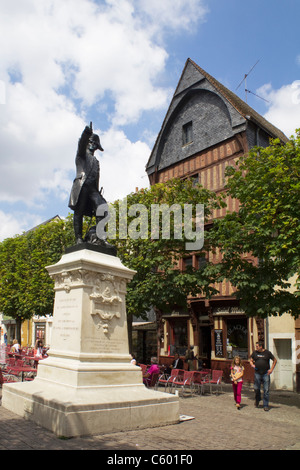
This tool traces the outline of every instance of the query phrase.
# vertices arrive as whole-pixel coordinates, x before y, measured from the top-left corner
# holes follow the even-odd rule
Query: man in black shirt
[[[277,361],[271,352],[265,349],[264,348],[262,343],[257,343],[257,349],[252,354],[250,360],[250,364],[255,370],[254,386],[255,394],[255,405],[257,408],[261,399],[261,384],[263,384],[264,395],[263,398],[263,406],[265,411],[269,411],[269,397],[270,379],[270,375],[273,371]],[[270,368],[270,358],[273,362]]]

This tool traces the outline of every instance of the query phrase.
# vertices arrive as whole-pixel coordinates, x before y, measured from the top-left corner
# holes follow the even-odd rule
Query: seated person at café
[[[148,370],[147,370],[143,376],[143,383],[148,386],[150,385],[151,381],[152,375],[156,373],[160,373],[160,370],[158,365],[158,361],[156,357],[152,357],[151,360],[151,365]]]
[[[18,339],[14,339],[13,342],[13,344],[10,352],[17,353],[21,352],[20,351],[20,345],[17,340]]]
[[[35,346],[34,352],[34,356],[42,358],[43,356],[43,344],[41,340],[37,340]]]
[[[177,353],[174,356],[174,360],[171,366],[170,365],[171,369],[183,369],[184,367],[183,361],[179,356]]]
[[[174,358],[174,359],[171,365],[167,367],[166,368],[164,372],[165,374],[170,375],[173,368],[174,369],[184,369],[184,364],[182,359],[180,358],[178,353],[175,353]]]

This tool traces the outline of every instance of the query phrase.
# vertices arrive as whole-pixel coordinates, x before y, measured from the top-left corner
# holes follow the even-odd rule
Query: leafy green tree
[[[45,267],[55,263],[59,260],[65,248],[73,243],[72,218],[68,217],[65,221],[54,221],[38,227],[33,230],[18,236],[4,240],[0,245],[0,310],[16,320],[17,339],[21,340],[21,325],[24,320],[29,319],[34,315],[52,314],[54,296],[53,283]]]
[[[228,194],[240,201],[239,211],[233,213],[229,213],[221,220],[216,221],[213,228],[209,233],[210,242],[221,250],[223,261],[218,267],[220,279],[227,278],[237,290],[235,296],[240,299],[241,305],[248,315],[264,317],[286,313],[297,317],[300,312],[299,272],[300,258],[300,133],[296,130],[296,137],[292,136],[290,140],[284,145],[277,139],[271,141],[268,148],[256,147],[238,161],[236,167],[228,167],[226,172]],[[292,278],[297,281],[293,291],[288,289],[293,286]]]
[[[214,280],[212,268],[209,272],[205,269],[195,269],[190,266],[183,270],[179,270],[179,260],[192,252],[187,250],[190,234],[184,232],[183,224],[171,212],[170,227],[170,237],[165,236],[163,220],[161,217],[155,231],[153,227],[153,206],[170,208],[175,204],[184,212],[184,205],[188,204],[195,209],[191,219],[182,218],[183,222],[193,221],[192,231],[196,233],[195,219],[197,204],[204,204],[204,221],[210,218],[213,209],[220,207],[220,199],[215,193],[207,190],[189,180],[174,179],[164,183],[160,183],[127,196],[126,200],[128,209],[124,218],[123,201],[116,201],[112,206],[116,214],[116,223],[117,231],[115,239],[109,241],[117,247],[118,255],[124,264],[137,272],[127,288],[126,305],[129,325],[133,315],[147,319],[147,312],[153,307],[160,312],[171,312],[174,308],[187,307],[187,299],[189,295],[195,296],[199,293],[208,297],[217,292],[212,286]],[[140,237],[129,236],[133,227],[140,232]],[[130,210],[138,204],[142,205],[140,213]],[[204,238],[204,247],[197,251],[205,253],[206,249]],[[180,231],[183,237],[177,236]],[[125,232],[129,235],[124,237]],[[145,214],[143,208],[147,209]]]
[[[16,315],[16,312],[22,313],[21,312],[22,295],[21,295],[25,272],[26,269],[23,260],[26,242],[24,237],[17,236],[13,238],[9,238],[3,241],[0,245],[0,311],[16,319],[17,331],[17,336],[20,341],[20,334],[21,324],[24,318],[20,315]]]

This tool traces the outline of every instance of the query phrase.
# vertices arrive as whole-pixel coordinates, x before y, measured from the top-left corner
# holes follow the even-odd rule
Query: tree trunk
[[[19,317],[17,317],[16,320],[16,339],[17,339],[19,344],[21,345],[21,333],[22,319]]]

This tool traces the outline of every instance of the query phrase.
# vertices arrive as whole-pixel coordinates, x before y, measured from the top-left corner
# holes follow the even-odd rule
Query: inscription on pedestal
[[[124,341],[121,339],[115,339],[87,338],[90,343],[90,352],[98,354],[99,353],[112,353],[110,354],[119,353],[123,353],[124,347]]]
[[[78,305],[78,299],[75,297],[68,297],[64,296],[64,297],[60,299],[56,299],[55,314],[55,319],[53,323],[53,333],[56,337],[56,339],[60,338],[61,341],[65,341],[70,340],[79,332],[79,325],[77,320],[78,316],[74,313],[79,310]]]

